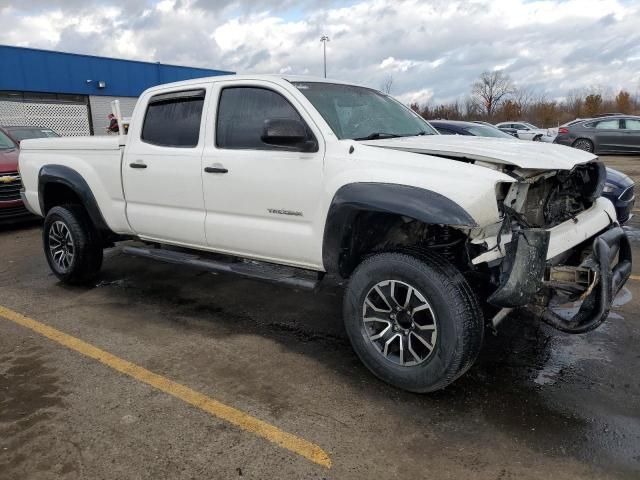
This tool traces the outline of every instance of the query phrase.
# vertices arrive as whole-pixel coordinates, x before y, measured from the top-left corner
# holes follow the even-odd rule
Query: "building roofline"
[[[236,73],[232,71],[221,70],[203,67],[196,67],[159,62],[152,62],[139,60],[120,58],[78,53],[68,52],[38,48],[0,44],[0,48],[7,48],[26,51],[43,52],[52,54],[65,55],[87,58],[92,58],[104,60],[109,60],[123,62],[128,62],[149,65],[159,65],[178,68],[187,68],[206,71],[214,71],[230,75]]]

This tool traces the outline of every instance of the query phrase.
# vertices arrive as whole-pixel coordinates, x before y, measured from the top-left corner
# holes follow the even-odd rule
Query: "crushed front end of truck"
[[[562,331],[570,333],[583,333],[598,327],[608,316],[612,301],[629,277],[632,265],[631,248],[626,234],[616,221],[615,210],[609,201],[600,197],[605,181],[605,168],[599,161],[576,166],[571,170],[536,172],[512,169],[507,172],[517,181],[497,185],[498,206],[503,219],[496,225],[472,230],[470,234],[476,255],[470,260],[477,268],[486,270],[495,288],[486,301],[500,310],[493,322],[498,321],[512,309],[522,307],[531,311],[543,321]],[[559,308],[569,304],[574,308]]]

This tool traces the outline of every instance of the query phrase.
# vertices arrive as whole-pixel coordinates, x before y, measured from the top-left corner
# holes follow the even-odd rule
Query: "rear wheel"
[[[578,149],[592,153],[594,152],[594,146],[592,142],[590,140],[586,139],[579,139],[574,142],[572,146],[577,149]]]
[[[454,266],[436,255],[426,254],[419,258],[401,253],[382,253],[374,256],[365,261],[354,271],[345,294],[344,313],[345,328],[355,351],[363,362],[376,376],[397,387],[414,392],[429,392],[444,388],[465,372],[474,362],[482,343],[484,328],[482,314],[476,298],[463,276]]]
[[[101,242],[97,233],[84,209],[78,205],[67,205],[52,208],[47,214],[44,224],[43,235],[43,241],[46,258],[52,271],[61,281],[71,284],[79,284],[86,283],[93,279],[99,271],[103,261],[103,251]]]

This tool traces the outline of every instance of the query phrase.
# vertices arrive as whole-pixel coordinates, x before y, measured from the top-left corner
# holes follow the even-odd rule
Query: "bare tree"
[[[566,108],[564,109],[570,114],[568,119],[575,118],[580,118],[582,114],[584,106],[584,99],[585,95],[584,91],[580,90],[572,90],[568,92],[565,101]]]
[[[482,113],[477,103],[473,97],[468,96],[463,99],[465,116],[469,119],[481,119]]]
[[[532,88],[528,87],[519,87],[521,88],[514,89],[512,93],[514,98],[513,99],[516,105],[517,105],[521,112],[526,112],[529,108],[531,104],[534,100],[536,96],[536,92]]]
[[[388,75],[384,80],[382,85],[381,87],[381,91],[382,91],[388,95],[390,94],[393,86],[394,79],[392,75]]]
[[[514,93],[515,89],[512,81],[508,74],[500,70],[489,72],[483,72],[478,80],[472,86],[472,94],[476,101],[484,110],[488,117],[492,117],[495,111],[506,97]]]

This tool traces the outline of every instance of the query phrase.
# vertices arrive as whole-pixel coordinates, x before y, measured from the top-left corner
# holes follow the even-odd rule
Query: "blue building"
[[[63,135],[73,135],[106,134],[107,117],[111,110],[110,102],[119,98],[123,116],[130,116],[138,96],[147,88],[160,84],[195,78],[229,74],[234,72],[110,58],[0,45],[0,125],[28,125],[48,127]]]

